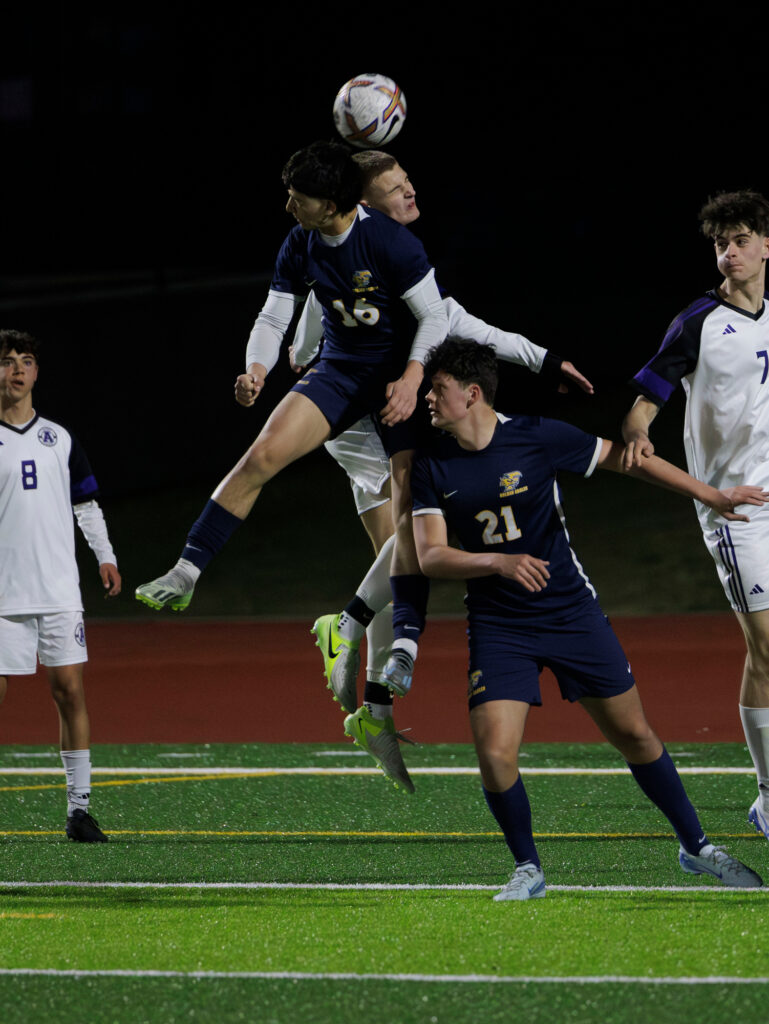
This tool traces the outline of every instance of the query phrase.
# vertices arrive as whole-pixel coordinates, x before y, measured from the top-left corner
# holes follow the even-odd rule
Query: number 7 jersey
[[[465,450],[448,434],[438,437],[433,447],[417,454],[411,477],[414,516],[436,514],[445,516],[448,529],[456,534],[460,547],[467,551],[530,555],[549,562],[550,581],[542,591],[532,593],[513,581],[498,575],[468,579],[466,604],[471,612],[504,617],[545,625],[569,621],[581,615],[587,606],[596,607],[596,593],[569,543],[557,477],[559,469],[590,476],[597,463],[603,441],[563,422],[530,416],[497,417],[499,422],[488,446],[478,451]]]
[[[656,355],[634,377],[632,384],[644,396],[659,406],[665,405],[680,381],[686,394],[684,438],[688,470],[691,475],[718,489],[747,484],[766,487],[769,482],[769,309],[765,300],[761,312],[754,314],[725,302],[714,289],[694,302],[673,320]],[[710,531],[723,524],[717,513],[695,501],[702,529]]]
[[[0,421],[0,616],[83,610],[75,555],[73,505],[95,498],[99,490],[85,455],[77,440],[61,425],[37,415],[21,428]]]

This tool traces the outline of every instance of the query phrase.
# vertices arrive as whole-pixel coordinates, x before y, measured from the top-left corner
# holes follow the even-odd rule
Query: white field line
[[[239,776],[326,776],[381,775],[380,769],[373,767],[216,767],[185,766],[174,767],[92,767],[92,775],[112,776],[123,775],[164,776],[226,775]],[[522,769],[522,774],[528,776],[608,776],[629,774],[629,769],[624,766],[605,768],[561,767],[526,767]],[[678,766],[679,775],[754,775],[754,767],[696,766]],[[474,766],[464,767],[450,766],[416,767],[409,768],[410,775],[463,776],[478,776],[478,768]],[[6,767],[0,766],[0,776],[64,776],[62,767]]]
[[[469,884],[390,883],[314,883],[274,882],[180,882],[82,881],[52,880],[48,881],[0,881],[0,889],[34,889],[57,888],[89,889],[216,890],[301,890],[324,891],[395,891],[416,892],[420,891],[477,892],[498,891],[501,885]],[[547,885],[548,892],[581,893],[684,893],[697,895],[708,894],[728,895],[733,894],[749,895],[769,892],[769,885],[754,889],[732,888],[712,885],[662,886],[606,885]]]
[[[196,971],[130,970],[123,969],[101,970],[10,968],[0,968],[0,976],[35,976],[81,978],[93,977],[156,978],[195,980],[269,980],[310,981],[326,980],[345,981],[375,981],[429,983],[532,984],[576,984],[581,985],[602,984],[675,985],[685,986],[734,984],[739,985],[764,985],[769,981],[768,977],[713,976],[656,977],[624,975],[570,976],[535,976],[527,975],[513,976],[474,974],[460,975],[443,975],[408,973],[336,972],[320,972],[280,971],[270,972],[248,971]]]

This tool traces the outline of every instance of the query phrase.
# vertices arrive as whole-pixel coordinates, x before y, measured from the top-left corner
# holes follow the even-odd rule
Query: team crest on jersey
[[[373,283],[373,276],[371,271],[367,270],[358,270],[353,273],[352,282],[352,290],[355,292],[368,292],[375,291],[376,287]]]
[[[482,682],[482,670],[476,670],[469,673],[468,680],[468,699],[485,691],[486,687]]]
[[[81,647],[85,648],[86,644],[85,635],[84,624],[81,620],[75,628],[74,637],[76,641]]]
[[[523,474],[519,471],[513,471],[504,474],[500,479],[500,497],[504,498],[513,496],[528,490],[528,485],[520,486]]]
[[[57,445],[58,437],[56,431],[49,427],[41,427],[38,432],[38,440],[45,446],[51,447]]]

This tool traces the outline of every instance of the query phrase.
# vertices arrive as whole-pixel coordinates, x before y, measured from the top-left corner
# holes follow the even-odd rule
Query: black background
[[[106,491],[127,492],[216,478],[231,465],[292,379],[285,368],[276,371],[257,411],[241,411],[232,401],[232,384],[242,365],[246,336],[264,297],[274,256],[292,222],[285,213],[280,169],[291,152],[315,138],[332,136],[331,105],[337,89],[352,75],[375,70],[398,80],[409,102],[406,126],[391,147],[416,184],[422,217],[416,226],[445,286],[475,314],[564,353],[596,381],[597,396],[557,398],[524,372],[506,372],[501,408],[539,407],[612,437],[632,396],[625,381],[651,356],[674,313],[717,280],[710,245],[698,235],[697,212],[710,192],[745,186],[766,192],[762,26],[741,6],[738,23],[705,19],[701,6],[597,5],[563,10],[550,4],[428,8],[348,5],[241,9],[229,4],[27,5],[4,14],[0,43],[0,116],[3,187],[0,316],[4,325],[34,331],[46,345],[36,405],[73,426],[84,442]]]

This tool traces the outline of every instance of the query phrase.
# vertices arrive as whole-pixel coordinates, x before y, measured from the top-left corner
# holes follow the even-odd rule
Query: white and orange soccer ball
[[[386,145],[396,137],[402,128],[406,115],[406,98],[395,82],[386,76],[375,74],[362,74],[346,82],[339,91],[334,102],[333,113],[336,128],[344,140],[359,148],[377,148]]]

